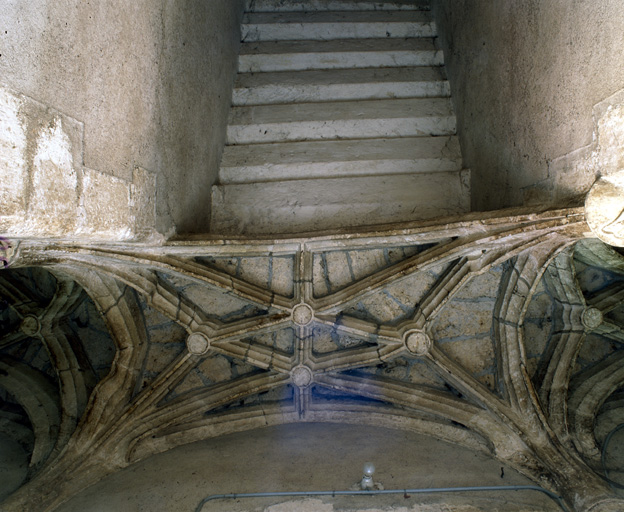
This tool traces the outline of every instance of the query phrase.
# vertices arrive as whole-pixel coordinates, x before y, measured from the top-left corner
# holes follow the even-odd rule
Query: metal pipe
[[[241,494],[216,494],[208,496],[202,500],[196,508],[195,512],[201,512],[204,504],[211,500],[222,499],[253,498],[273,497],[316,496],[370,495],[387,494],[417,494],[451,492],[458,492],[528,490],[541,492],[545,494],[555,501],[561,508],[565,512],[569,512],[564,503],[562,497],[544,488],[537,486],[511,485],[507,486],[460,487],[434,488],[374,490],[323,491],[275,492],[240,493]]]

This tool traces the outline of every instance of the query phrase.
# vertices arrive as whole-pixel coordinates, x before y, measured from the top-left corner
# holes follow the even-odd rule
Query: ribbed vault
[[[485,218],[354,235],[337,235],[285,240],[180,241],[161,246],[84,246],[21,241],[10,269],[1,276],[6,297],[3,358],[19,358],[23,344],[42,343],[49,368],[26,360],[10,365],[3,385],[28,414],[35,434],[32,479],[3,504],[6,510],[50,510],[78,491],[119,468],[174,446],[237,431],[295,422],[364,423],[419,432],[491,454],[565,498],[574,509],[585,510],[615,496],[600,474],[600,442],[594,432],[595,417],[609,415],[613,424],[619,402],[609,398],[622,386],[621,315],[612,297],[621,292],[623,277],[602,268],[599,257],[587,263],[588,240],[579,242],[587,228],[580,210],[564,210],[540,214]],[[97,309],[110,333],[92,346],[98,323],[92,317],[87,331],[78,328],[81,308],[93,315]],[[93,364],[107,342],[117,350],[109,369]],[[45,418],[31,413],[33,404],[44,404]]]

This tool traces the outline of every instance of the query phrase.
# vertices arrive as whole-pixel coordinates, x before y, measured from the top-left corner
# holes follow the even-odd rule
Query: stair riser
[[[443,52],[438,50],[429,51],[365,52],[343,52],[280,54],[239,55],[239,73],[258,72],[318,70],[324,69],[388,67],[423,66],[439,66],[443,64]]]
[[[347,11],[351,10],[355,11],[378,10],[390,11],[399,10],[428,10],[429,6],[429,1],[411,1],[407,2],[379,1],[335,0],[320,0],[290,1],[284,2],[284,0],[248,0],[247,6],[247,11],[258,12],[282,12],[305,11]]]
[[[450,97],[450,88],[447,81],[426,82],[367,84],[345,84],[322,86],[318,85],[296,86],[279,86],[281,85],[234,89],[233,94],[233,105],[237,106],[299,102],[335,101],[398,98],[411,98]]]
[[[251,24],[242,26],[242,40],[246,42],[295,40],[332,40],[337,38],[344,39],[367,38],[386,38],[435,37],[437,33],[435,23],[346,23],[291,23]]]
[[[455,115],[446,117],[436,117],[414,118],[325,121],[285,123],[274,123],[247,125],[229,125],[227,131],[227,144],[247,144],[292,141],[344,139],[427,136],[454,135],[456,128]]]
[[[220,184],[237,183],[245,183],[318,178],[328,178],[381,175],[393,175],[457,171],[461,170],[462,165],[461,160],[437,159],[400,160],[380,160],[320,163],[276,164],[269,164],[258,166],[232,167],[221,167],[219,174],[219,180]]]
[[[221,165],[225,167],[257,167],[279,165],[308,165],[312,163],[326,163],[341,162],[345,163],[365,161],[398,160],[418,161],[435,159],[461,161],[461,150],[456,136],[442,136],[438,137],[415,137],[347,140],[293,142],[226,146],[223,153]]]

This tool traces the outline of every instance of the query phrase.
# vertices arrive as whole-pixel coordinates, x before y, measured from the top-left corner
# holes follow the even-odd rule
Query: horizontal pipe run
[[[418,494],[451,492],[502,491],[512,491],[526,490],[542,492],[555,501],[561,508],[565,512],[569,512],[565,506],[561,497],[554,493],[538,486],[508,485],[510,486],[457,487],[437,488],[401,489],[375,490],[320,491],[304,491],[264,492],[232,494],[216,494],[208,496],[202,500],[196,508],[195,512],[201,512],[204,504],[211,500],[222,499],[256,498],[273,497],[289,497],[330,496],[363,495],[396,494]]]

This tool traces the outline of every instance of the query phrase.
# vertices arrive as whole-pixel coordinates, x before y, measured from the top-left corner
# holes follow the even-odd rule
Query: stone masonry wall
[[[129,184],[144,180],[156,187],[156,228],[161,233],[205,231],[209,222],[211,185],[215,179],[223,145],[238,48],[242,1],[221,0],[181,2],[149,1],[127,2],[119,0],[93,3],[80,1],[18,0],[5,5],[0,13],[0,83],[3,87],[1,156],[3,168],[1,200],[3,222],[6,215],[20,215],[25,208],[37,217],[32,208],[41,208],[53,214],[43,222],[55,224],[39,233],[49,236],[81,231],[75,210],[81,196],[80,185],[91,188],[83,192],[101,198],[92,203],[85,195],[84,205],[110,224],[85,227],[86,231],[114,238],[130,238],[131,225],[118,226],[117,219],[125,214]],[[36,171],[20,169],[29,158],[24,152],[42,151],[43,138],[62,160],[43,172],[39,183]],[[30,105],[37,105],[35,112],[20,110],[20,125],[47,124],[49,132],[6,132],[22,94]],[[25,180],[32,183],[34,196],[22,195]],[[36,194],[58,197],[49,204]],[[37,229],[30,223],[26,234],[37,234]],[[106,195],[117,198],[104,205]],[[80,178],[83,164],[89,170]],[[9,230],[5,223],[0,231]]]
[[[599,130],[613,131],[600,120],[607,113],[610,120],[623,100],[614,96],[624,88],[624,13],[620,0],[587,1],[571,2],[567,0],[497,1],[433,0],[432,6],[438,26],[451,86],[465,166],[472,170],[472,210],[479,211],[529,204],[562,204],[585,194],[598,175],[618,171],[612,165],[624,155],[621,143],[608,143],[609,135],[600,140]],[[621,110],[616,125],[623,126]],[[589,159],[596,151],[605,155]],[[601,108],[593,109],[600,102],[606,103]]]

